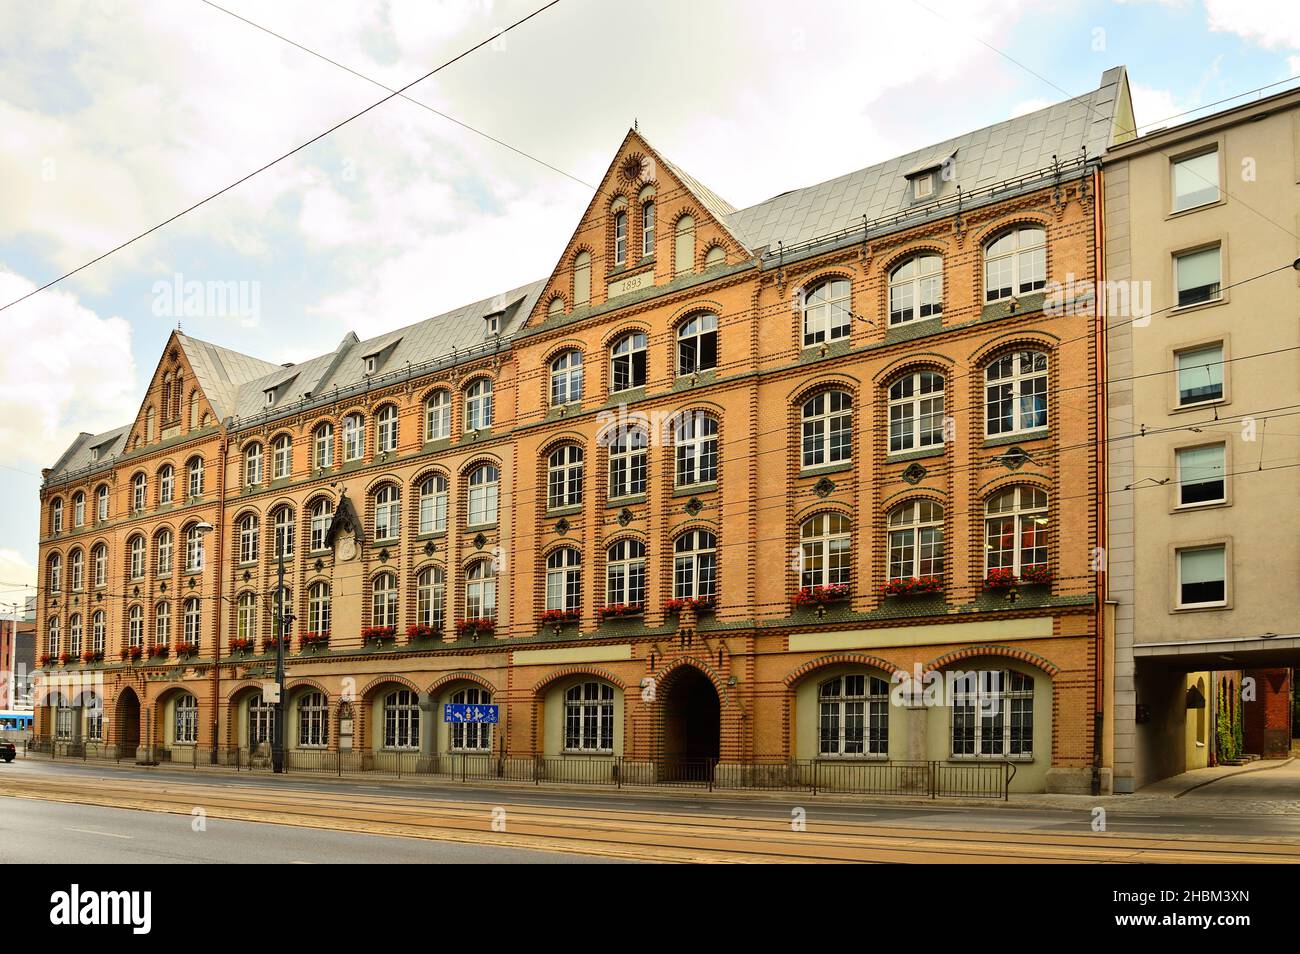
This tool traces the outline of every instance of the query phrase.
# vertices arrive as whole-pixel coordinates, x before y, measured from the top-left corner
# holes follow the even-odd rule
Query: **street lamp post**
[[[277,541],[276,640],[276,680],[278,689],[273,728],[272,751],[273,773],[284,773],[285,694],[285,637],[293,618],[287,612],[284,604],[285,586],[285,572],[283,543]]]

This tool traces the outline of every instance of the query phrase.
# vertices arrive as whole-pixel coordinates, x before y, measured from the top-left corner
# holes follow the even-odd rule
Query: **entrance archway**
[[[134,757],[140,741],[140,701],[134,690],[128,687],[122,690],[117,699],[114,718],[115,732],[120,754],[127,757]]]
[[[663,719],[661,754],[665,760],[696,763],[711,760],[716,762],[720,754],[720,702],[716,689],[705,674],[691,666],[684,666],[671,675],[662,699]]]

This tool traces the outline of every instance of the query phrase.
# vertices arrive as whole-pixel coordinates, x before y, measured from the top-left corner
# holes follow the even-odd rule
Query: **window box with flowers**
[[[944,583],[941,577],[927,576],[907,577],[891,580],[880,589],[883,596],[890,596],[932,595],[944,592]]]
[[[575,610],[565,610],[551,609],[543,612],[539,618],[540,623],[544,625],[557,625],[561,626],[569,624],[576,623],[580,620],[580,613]]]
[[[47,653],[39,655],[38,662],[41,667],[47,667],[53,662],[55,658],[53,655]],[[125,658],[125,651],[123,651],[123,658]]]
[[[104,654],[102,651],[92,650],[87,650],[82,657],[83,661],[90,664],[101,662],[104,660]]]
[[[431,641],[437,638],[438,634],[438,630],[431,626],[426,624],[413,624],[407,627],[406,632],[408,643],[413,644],[421,643]]]
[[[197,656],[199,652],[199,647],[196,643],[182,642],[177,644],[176,649],[176,654],[178,658],[187,658]]]
[[[803,608],[813,608],[845,603],[851,598],[851,588],[846,584],[832,584],[801,588],[791,599],[792,606]]]
[[[330,631],[323,631],[319,632],[306,632],[301,635],[301,645],[304,650],[309,649],[320,650],[328,647],[330,635]]]
[[[676,598],[667,600],[664,605],[664,612],[669,615],[679,615],[684,611],[690,611],[698,616],[715,611],[715,598],[710,596],[704,597]]]
[[[458,637],[478,638],[480,636],[492,636],[495,632],[495,619],[480,616],[479,618],[469,618],[459,621],[456,626]]]
[[[254,643],[252,639],[244,638],[234,638],[230,640],[230,653],[246,656],[251,654],[254,650]]]
[[[361,633],[363,644],[372,644],[379,646],[396,639],[396,626],[369,626],[362,628]]]
[[[602,606],[598,611],[599,618],[603,621],[639,617],[643,616],[645,609],[644,604],[620,604]]]
[[[263,653],[274,653],[277,649],[277,637],[271,636],[263,639],[262,646]],[[291,649],[290,637],[280,637],[286,652]]]
[[[1022,585],[1031,586],[1043,586],[1050,585],[1053,580],[1053,571],[1044,564],[1029,566],[1023,567],[1019,578]]]
[[[166,658],[170,652],[169,646],[162,644],[149,646],[149,656],[152,658]]]
[[[1019,581],[1017,577],[1010,569],[999,568],[988,571],[984,584],[985,589],[996,591],[1008,590],[1016,586]]]
[[[143,658],[143,647],[139,646],[132,646],[121,650],[121,656],[122,660],[138,661]]]
[[[63,652],[58,657],[61,665],[66,665],[77,660],[77,657],[71,653],[67,652]]]

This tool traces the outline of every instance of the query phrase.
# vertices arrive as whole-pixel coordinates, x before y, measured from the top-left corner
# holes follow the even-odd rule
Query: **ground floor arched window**
[[[405,689],[391,692],[384,698],[383,709],[383,745],[384,749],[405,750],[414,750],[419,748],[420,715],[417,694]]]
[[[318,691],[304,693],[298,703],[298,746],[302,748],[322,748],[328,745],[329,712],[327,700],[324,694]]]
[[[573,686],[565,692],[565,751],[597,753],[612,753],[614,748],[614,688],[606,683],[591,681]]]
[[[191,694],[187,693],[178,697],[174,709],[174,724],[173,741],[178,744],[196,744],[198,739],[198,700]]]
[[[1031,758],[1033,753],[1034,707],[1034,678],[1014,670],[979,670],[957,674],[953,682],[951,733],[951,753],[954,758]]]
[[[450,724],[450,747],[453,752],[490,752],[492,747],[491,736],[491,725],[487,723],[457,723]],[[452,704],[487,705],[492,704],[492,695],[488,690],[475,686],[470,686],[453,693],[450,699]]]
[[[256,693],[250,698],[248,706],[248,740],[250,748],[255,748],[262,744],[270,745],[274,743],[276,713],[277,705],[265,701],[261,693]]]
[[[827,757],[884,756],[888,755],[889,701],[889,684],[883,679],[865,674],[846,674],[822,682],[818,689],[818,755]]]

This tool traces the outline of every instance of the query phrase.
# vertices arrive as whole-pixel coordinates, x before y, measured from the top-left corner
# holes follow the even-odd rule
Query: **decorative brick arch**
[[[314,679],[308,678],[298,678],[286,684],[286,695],[290,694],[297,690],[307,687],[319,692],[329,701],[330,694],[323,684]]]
[[[434,681],[428,688],[428,693],[431,698],[442,688],[450,684],[461,682],[469,682],[489,691],[495,697],[500,690],[485,679],[477,674],[467,670],[458,670],[443,675]]]
[[[989,644],[984,644],[965,647],[949,652],[933,660],[924,667],[924,674],[937,671],[963,659],[990,656],[998,656],[1010,658],[1026,663],[1042,671],[1050,677],[1054,678],[1060,674],[1060,668],[1045,658],[1021,649],[1008,646]]]
[[[589,675],[609,682],[625,693],[628,687],[624,682],[608,670],[589,665],[572,665],[560,669],[548,674],[534,686],[532,692],[535,699],[540,701],[549,687],[556,682],[571,676],[582,675]]]
[[[784,677],[783,682],[788,688],[793,689],[808,676],[828,667],[840,665],[856,665],[878,669],[891,675],[904,670],[896,664],[877,656],[859,653],[837,653],[819,657],[802,664]]]
[[[675,659],[654,675],[657,698],[662,690],[670,686],[673,679],[684,668],[693,668],[707,677],[713,685],[722,705],[729,707],[733,705],[729,696],[728,688],[715,671],[707,662],[691,656],[683,656]]]
[[[367,705],[372,702],[371,693],[378,687],[388,683],[396,683],[419,695],[421,690],[415,683],[406,677],[393,673],[379,675],[373,679],[358,693],[357,698],[361,705]]]

